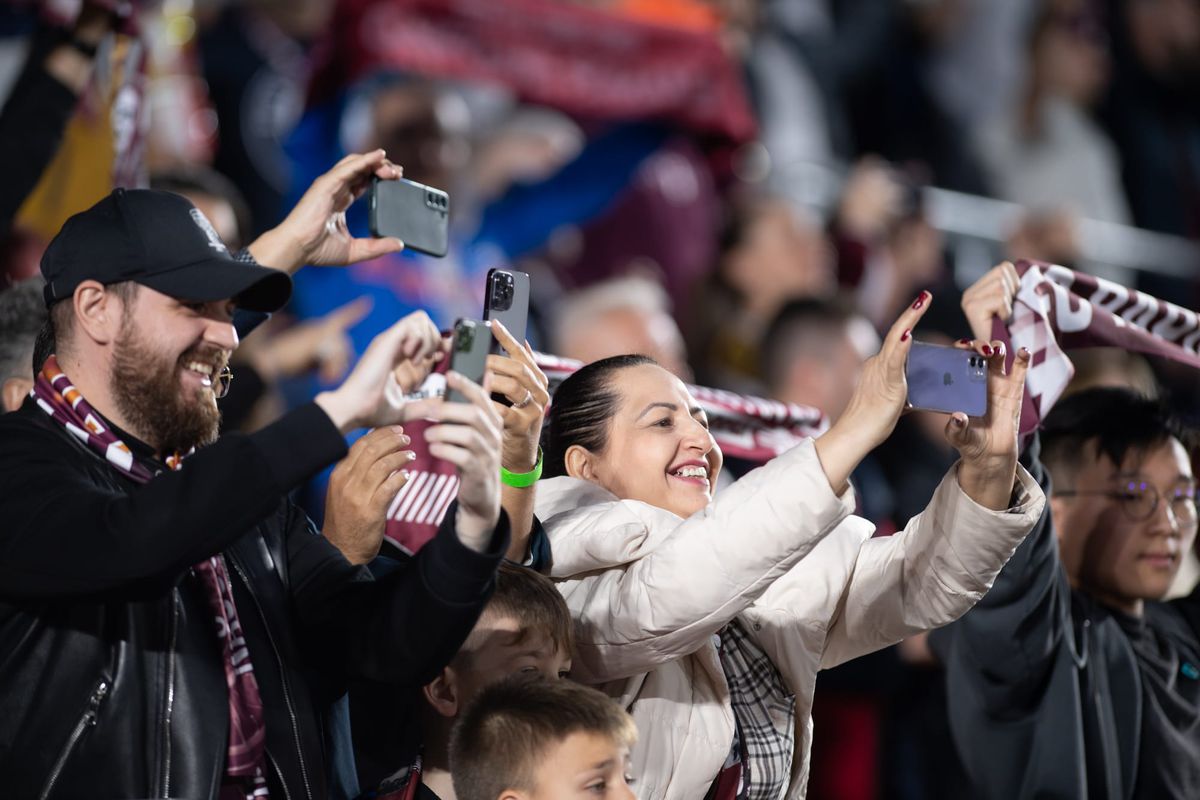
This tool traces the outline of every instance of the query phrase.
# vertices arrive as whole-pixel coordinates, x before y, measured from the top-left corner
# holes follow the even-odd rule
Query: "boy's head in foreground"
[[[452,734],[450,762],[455,792],[459,800],[559,800],[609,798],[634,799],[628,783],[629,755],[637,734],[632,717],[609,698],[596,690],[565,680],[547,680],[535,676],[517,675],[486,688],[459,719]]]
[[[498,570],[494,593],[471,632],[455,656],[436,678],[422,689],[425,702],[437,715],[433,721],[448,736],[450,724],[484,687],[507,676],[520,673],[556,678],[563,677],[569,671],[572,643],[572,621],[565,601],[549,579],[527,568],[505,563]]]

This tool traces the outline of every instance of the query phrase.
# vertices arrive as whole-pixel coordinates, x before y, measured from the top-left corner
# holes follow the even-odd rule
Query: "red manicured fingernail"
[[[1019,350],[1019,354],[1022,359],[1026,359],[1030,358],[1030,351],[1025,347],[1021,347]]]
[[[957,417],[952,417],[951,420],[954,425],[959,428],[962,428],[964,424],[963,420]]]
[[[957,344],[962,345],[970,345],[973,340],[969,338],[963,338],[958,340]]]
[[[901,334],[900,341],[907,341],[910,337],[911,333],[911,329],[907,329]]]
[[[994,354],[994,350],[990,345],[986,344],[982,346],[981,350],[984,356],[990,357]]]
[[[924,304],[928,298],[929,294],[927,291],[922,291],[915,300],[911,307],[914,310],[920,309]]]

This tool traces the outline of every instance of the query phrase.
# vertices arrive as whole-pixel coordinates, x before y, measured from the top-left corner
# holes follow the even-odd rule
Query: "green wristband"
[[[543,455],[541,447],[539,445],[536,464],[530,472],[518,473],[511,472],[502,466],[500,470],[502,484],[517,488],[526,488],[536,483],[541,477],[543,466]]]

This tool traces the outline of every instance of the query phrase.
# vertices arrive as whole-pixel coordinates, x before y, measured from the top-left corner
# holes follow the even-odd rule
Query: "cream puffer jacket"
[[[702,800],[730,751],[735,721],[713,637],[736,616],[769,656],[796,697],[794,759],[788,800],[805,797],[812,730],[811,707],[817,672],[956,619],[977,603],[1039,516],[1046,498],[1020,465],[1010,510],[995,512],[974,503],[958,487],[955,465],[943,480],[924,512],[891,537],[872,538],[873,524],[853,515],[852,490],[836,497],[809,440],[722,490],[711,505],[686,520],[641,501],[621,500],[595,484],[566,476],[539,482],[536,511],[552,542],[552,575],[571,609],[577,638],[571,677],[603,689],[632,713],[641,736],[633,754],[634,790],[642,800]]]

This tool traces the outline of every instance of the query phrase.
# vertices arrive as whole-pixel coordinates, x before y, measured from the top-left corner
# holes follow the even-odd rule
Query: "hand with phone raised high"
[[[292,273],[304,265],[335,266],[351,264],[396,252],[404,248],[404,243],[395,238],[353,237],[347,228],[345,213],[352,203],[368,189],[373,178],[384,180],[400,180],[403,169],[387,159],[385,151],[379,149],[368,153],[348,155],[327,172],[316,179],[285,219],[277,226],[261,235],[248,248],[259,264]]]
[[[890,435],[907,403],[907,384],[905,376],[905,363],[912,344],[912,330],[929,307],[933,295],[923,290],[913,303],[901,314],[884,339],[880,352],[864,362],[859,382],[844,413],[815,443],[819,459],[832,487],[840,493],[844,490],[850,475],[864,457]]]
[[[491,329],[496,340],[510,356],[492,354],[487,357],[486,379],[491,390],[508,401],[508,406],[493,399],[493,406],[502,419],[502,466],[511,473],[528,473],[536,469],[545,411],[550,401],[547,377],[536,364],[533,351],[528,342],[520,343],[498,319],[492,319]],[[533,523],[536,483],[526,486],[513,486],[505,483],[502,488],[502,504],[509,516],[512,528],[512,538],[507,557],[519,563],[526,561]]]

